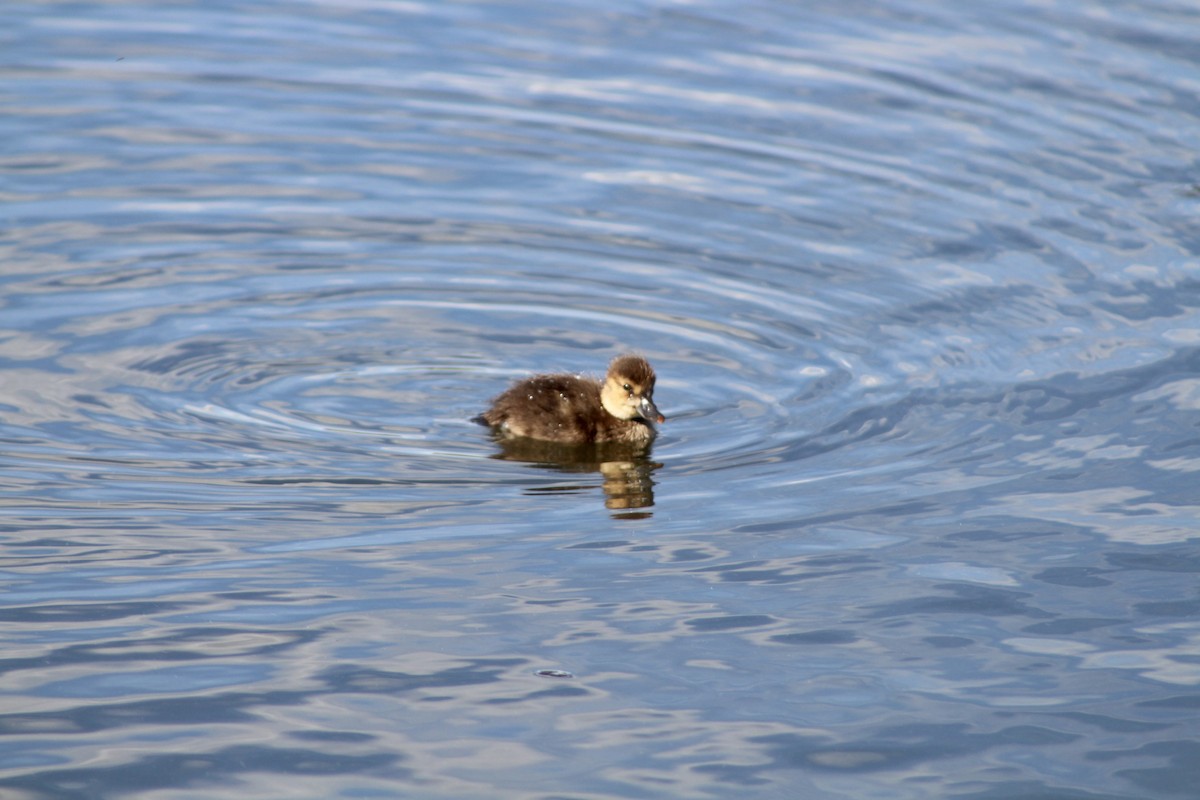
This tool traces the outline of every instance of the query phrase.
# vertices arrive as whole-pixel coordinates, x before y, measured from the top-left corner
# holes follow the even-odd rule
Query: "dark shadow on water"
[[[501,450],[493,458],[528,463],[539,468],[567,474],[601,473],[606,509],[621,512],[614,517],[636,519],[652,516],[647,510],[654,505],[654,498],[652,474],[663,465],[651,460],[651,446],[647,444],[614,443],[571,445],[524,438],[513,438],[493,433],[493,439]],[[565,486],[559,482],[530,490],[531,493],[575,492],[592,488],[588,486]]]

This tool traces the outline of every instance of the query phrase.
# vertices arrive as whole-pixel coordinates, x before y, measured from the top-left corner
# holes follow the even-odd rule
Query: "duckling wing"
[[[482,415],[485,421],[513,435],[563,442],[580,443],[594,440],[596,427],[605,415],[599,399],[599,384],[591,380],[570,375],[541,375],[519,382],[495,399],[491,408]]]

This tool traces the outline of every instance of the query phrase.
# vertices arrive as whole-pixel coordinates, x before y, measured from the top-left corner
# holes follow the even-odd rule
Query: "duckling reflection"
[[[650,461],[649,450],[656,433],[655,424],[666,421],[652,400],[657,375],[648,362],[640,356],[623,355],[612,360],[603,382],[584,376],[564,374],[538,375],[518,382],[494,399],[491,406],[477,421],[491,426],[502,453],[497,457],[531,463],[565,472],[599,472],[603,475],[606,506],[611,509],[637,509],[653,505],[651,473],[662,465]]]
[[[569,474],[580,474],[598,472],[602,475],[606,508],[615,511],[625,511],[649,508],[654,505],[653,474],[663,464],[651,461],[649,443],[611,443],[574,445],[506,435],[501,431],[496,431],[493,438],[501,449],[493,458],[529,463],[541,468]],[[587,489],[592,487],[554,485],[531,490],[538,493]]]

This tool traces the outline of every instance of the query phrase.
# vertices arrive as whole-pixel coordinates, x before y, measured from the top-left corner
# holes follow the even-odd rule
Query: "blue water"
[[[1186,2],[614,2],[229,2],[9,3],[0,12],[0,528],[3,532],[0,607],[0,798],[692,798],[1148,800],[1197,797],[1200,755],[1200,9]],[[632,462],[573,461],[504,450],[470,419],[513,379],[537,371],[601,372],[615,353],[641,351],[660,375],[655,400],[669,419],[649,456]]]

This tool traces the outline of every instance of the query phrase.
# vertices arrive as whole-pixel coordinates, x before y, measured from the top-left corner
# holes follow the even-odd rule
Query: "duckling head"
[[[659,412],[652,399],[656,378],[654,371],[643,357],[626,355],[618,357],[610,365],[601,392],[601,402],[607,412],[620,419],[627,420],[639,418],[649,423],[664,422],[666,418]]]

